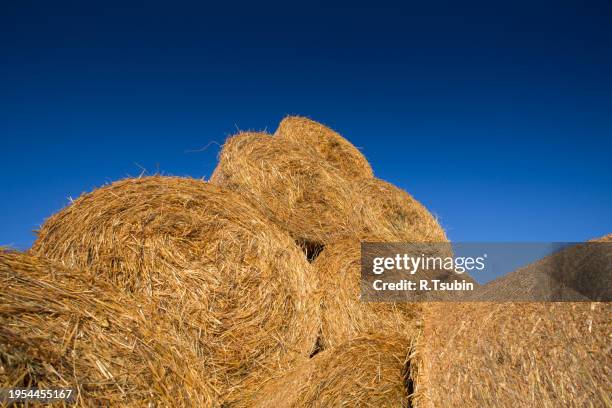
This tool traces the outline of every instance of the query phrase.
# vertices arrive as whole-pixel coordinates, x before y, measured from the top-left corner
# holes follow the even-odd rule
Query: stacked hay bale
[[[413,399],[413,406],[419,408],[446,406],[476,407],[489,406],[525,407],[534,406],[554,407],[565,406],[608,406],[610,402],[610,368],[612,361],[609,353],[612,309],[609,303],[465,303],[461,304],[433,304],[426,307],[424,332],[417,345],[417,364],[413,365],[416,395]]]
[[[374,234],[380,241],[401,242],[432,242],[437,243],[448,242],[445,232],[435,217],[419,202],[403,190],[389,183],[379,179],[374,178],[361,181],[356,187],[361,201],[360,212],[356,220],[363,224],[363,232],[358,238],[363,239],[363,234]]]
[[[210,179],[212,183],[241,194],[260,209],[270,220],[290,234],[296,241],[323,245],[345,239],[360,239],[365,236],[377,236],[386,240],[427,242],[432,241],[442,242],[447,241],[444,231],[429,211],[407,193],[398,188],[373,177],[370,166],[358,150],[338,134],[320,124],[301,118],[288,117],[284,120],[274,136],[263,133],[241,133],[228,139],[220,152],[219,163]]]
[[[424,331],[416,346],[418,363],[411,365],[416,386],[413,406],[420,408],[447,406],[479,407],[500,405],[516,407],[541,406],[549,407],[570,406],[610,406],[610,370],[612,358],[609,352],[612,329],[612,304],[604,302],[508,303],[506,289],[511,287],[513,297],[522,298],[515,288],[524,288],[528,293],[532,293],[532,284],[539,281],[537,268],[524,268],[481,287],[473,299],[481,301],[458,304],[425,304],[424,309]],[[576,245],[536,263],[555,263],[555,258],[566,256],[582,249]],[[483,302],[483,300],[495,300],[497,295],[502,302]],[[586,257],[577,255],[581,267]],[[610,235],[595,241],[608,242]],[[598,257],[588,257],[596,263]],[[607,248],[604,256],[610,255]],[[567,264],[564,260],[557,265]]]
[[[61,262],[68,267],[90,271],[97,281],[109,281],[150,308],[152,320],[170,316],[177,330],[187,333],[205,361],[210,383],[223,395],[229,395],[277,374],[308,358],[316,341],[319,324],[319,302],[316,291],[316,276],[293,240],[272,225],[241,196],[200,180],[159,176],[123,180],[86,194],[52,217],[43,226],[31,252]]]
[[[85,195],[45,222],[30,255],[1,252],[0,262],[0,386],[79,387],[79,405],[242,406],[270,407],[333,406],[411,407],[456,406],[533,406],[587,405],[591,400],[608,403],[610,308],[607,304],[466,304],[363,303],[360,299],[360,241],[448,242],[444,231],[434,216],[406,192],[373,176],[372,168],[359,150],[333,130],[303,117],[284,118],[274,136],[263,133],[241,133],[227,140],[210,183],[186,178],[150,177],[122,180]]]
[[[341,345],[354,338],[367,333],[401,333],[404,337],[411,338],[415,336],[420,325],[421,311],[420,305],[415,303],[406,303],[364,302],[360,299],[361,289],[360,284],[361,268],[360,245],[359,241],[347,240],[328,245],[313,263],[319,281],[321,294],[321,330],[319,345],[324,351]]]
[[[375,335],[364,335],[353,338],[334,349],[321,352],[307,363],[291,371],[281,378],[266,384],[258,391],[245,397],[235,405],[239,407],[280,408],[352,406],[367,407],[408,407],[411,387],[410,366],[411,340],[399,334],[386,333]]]
[[[75,401],[80,406],[211,406],[219,399],[218,391],[211,382],[206,358],[201,352],[192,334],[173,323],[181,317],[169,311],[167,316],[161,316],[145,304],[88,273],[72,271],[40,258],[12,252],[0,252],[0,388],[25,387],[37,387],[43,389],[62,387],[75,389]]]
[[[287,140],[276,138],[264,133],[241,133],[227,140],[220,155],[219,163],[209,181],[226,189],[238,192],[258,208],[275,224],[287,232],[299,243],[327,243],[348,235],[358,234],[359,228],[351,218],[356,201],[356,192],[335,167],[325,162],[312,148]]]
[[[302,145],[313,147],[322,157],[325,161],[335,167],[344,177],[358,180],[373,177],[373,172],[371,166],[361,152],[348,141],[339,134],[331,129],[319,123],[304,117],[292,116],[288,116],[282,120],[275,133],[276,137],[295,141]]]

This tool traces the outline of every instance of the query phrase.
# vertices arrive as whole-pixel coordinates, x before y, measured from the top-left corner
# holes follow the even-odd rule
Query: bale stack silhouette
[[[408,193],[376,177],[363,154],[338,133],[305,117],[286,117],[274,133],[242,132],[227,139],[210,181],[159,176],[124,179],[85,194],[46,221],[29,253],[0,252],[0,386],[77,387],[77,404],[85,406],[323,407],[332,406],[407,407],[496,405],[494,398],[508,398],[516,406],[531,406],[536,395],[552,406],[567,405],[574,393],[570,376],[583,374],[576,402],[607,401],[603,381],[609,362],[609,306],[600,304],[528,305],[365,303],[360,301],[360,242],[449,242],[436,217]],[[545,351],[546,337],[561,333]]]

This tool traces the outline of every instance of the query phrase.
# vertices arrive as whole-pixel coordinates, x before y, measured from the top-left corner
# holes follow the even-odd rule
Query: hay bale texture
[[[45,256],[71,267],[91,271],[97,280],[110,282],[149,305],[160,315],[173,314],[176,326],[191,333],[205,361],[210,380],[217,389],[231,394],[235,389],[256,383],[310,356],[318,331],[318,300],[315,277],[308,262],[290,237],[272,225],[242,197],[200,180],[157,176],[123,180],[84,195],[45,222],[31,253]]]
[[[373,332],[379,333],[396,332],[409,337],[417,336],[423,323],[422,319],[423,301],[432,297],[432,293],[426,292],[415,295],[407,301],[362,301],[362,289],[371,290],[361,279],[361,242],[354,240],[344,240],[327,245],[312,264],[319,283],[321,299],[321,333],[319,339],[319,347],[326,349],[332,348],[364,333]],[[443,282],[450,282],[457,279],[457,275],[449,271],[431,269],[417,272],[420,279],[437,279]],[[450,244],[429,246],[425,244],[420,249],[435,256],[450,256]],[[437,294],[436,300],[450,300],[459,293]],[[375,236],[364,237],[364,242],[380,242],[385,240]],[[479,286],[469,274],[464,273],[460,278]],[[395,280],[407,278],[400,272]],[[392,275],[388,272],[387,279],[393,281]],[[372,293],[371,299],[376,299],[377,293]],[[396,300],[389,296],[386,300]]]
[[[218,406],[219,398],[218,392],[210,381],[211,374],[193,331],[185,331],[173,322],[181,316],[173,315],[160,315],[132,297],[84,272],[75,272],[41,258],[12,252],[0,252],[0,388],[25,387],[38,387],[42,389],[57,387],[76,388],[76,403],[81,406]]]
[[[612,298],[612,247],[605,237],[582,244],[573,245],[559,250],[554,253],[495,279],[480,287],[465,298],[466,301],[522,302],[547,301],[594,301]]]
[[[612,364],[610,334],[612,330],[612,306],[608,303],[457,303],[453,304],[429,304],[425,310],[423,335],[417,343],[417,371],[412,374],[416,379],[413,407],[422,408],[446,406],[477,407],[561,407],[610,406],[610,380]]]
[[[421,306],[417,303],[406,303],[364,302],[360,300],[361,264],[360,241],[346,240],[328,245],[312,264],[317,274],[321,293],[321,330],[319,345],[323,350],[331,349],[369,332],[379,333],[396,332],[408,337],[416,336],[420,323]]]
[[[275,224],[286,231],[298,242],[324,244],[345,239],[360,239],[365,236],[376,235],[392,241],[443,242],[447,240],[444,231],[438,222],[426,208],[404,191],[390,184],[367,175],[358,179],[350,177],[338,170],[333,161],[329,162],[314,148],[307,144],[294,142],[294,137],[273,137],[264,133],[241,133],[228,139],[222,149],[218,163],[210,182],[241,194],[258,208]]]
[[[353,185],[345,180],[335,167],[328,163],[310,147],[262,133],[241,133],[228,139],[224,145],[219,158],[219,163],[211,177],[210,182],[241,194],[260,209],[271,221],[288,232],[295,239],[301,242],[315,242],[324,243],[336,240],[348,235],[358,234],[359,229],[351,217],[355,212],[354,208],[358,202]]]
[[[363,225],[364,234],[373,234],[388,241],[405,242],[448,242],[445,232],[435,217],[424,206],[405,191],[389,183],[379,179],[374,178],[361,181],[358,185],[358,195],[363,204],[360,205],[361,213],[358,219]]]
[[[478,407],[486,406],[529,407],[535,406],[552,407],[612,406],[610,381],[612,362],[611,348],[612,318],[612,305],[608,302],[549,302],[543,303],[467,302],[454,304],[436,303],[424,305],[424,331],[417,344],[415,362],[412,366],[416,395],[412,406],[418,408],[449,406]],[[507,275],[516,287],[532,290],[531,268],[527,267]],[[504,292],[504,286],[494,280],[476,291],[476,299],[496,299],[496,292]],[[545,258],[551,260],[570,252],[577,260],[576,267],[586,260],[580,254],[580,246],[575,246]],[[591,241],[598,242],[609,242],[612,234]],[[525,279],[530,285],[522,284]]]
[[[323,407],[409,407],[409,395],[411,391],[411,380],[409,376],[409,364],[412,350],[410,339],[388,331],[383,334],[373,334],[363,335],[341,345],[335,349],[321,352],[308,362],[287,373],[282,377],[267,383],[259,390],[253,394],[244,396],[235,407],[282,408]]]
[[[304,117],[294,116],[288,116],[282,120],[275,133],[276,137],[289,139],[304,145],[312,147],[329,163],[338,169],[344,177],[358,179],[369,178],[373,176],[372,168],[362,153],[353,145],[338,133],[324,125]]]

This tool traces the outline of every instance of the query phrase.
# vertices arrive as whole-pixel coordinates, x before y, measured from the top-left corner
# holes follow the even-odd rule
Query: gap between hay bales
[[[312,358],[318,354],[319,352],[323,351],[323,343],[321,338],[321,334],[320,333],[316,340],[314,348],[309,357]]]
[[[408,359],[404,368],[403,376],[404,380],[404,385],[407,395],[407,408],[413,408],[413,396],[415,389],[415,385],[414,380],[411,375],[412,361],[412,355]]]
[[[308,240],[296,240],[296,244],[301,248],[308,261],[308,262],[312,263],[319,255],[324,249],[325,245],[319,242]]]

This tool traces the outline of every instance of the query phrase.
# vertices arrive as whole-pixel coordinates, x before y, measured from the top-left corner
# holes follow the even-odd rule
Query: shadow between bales
[[[415,381],[413,377],[412,369],[412,361],[414,353],[412,349],[409,355],[402,370],[402,376],[404,380],[404,386],[407,396],[407,401],[406,408],[413,408],[414,406],[413,402],[415,389]]]
[[[305,256],[309,263],[312,263],[319,255],[324,249],[325,245],[321,243],[313,241],[305,240],[297,240],[296,243],[302,250]]]

